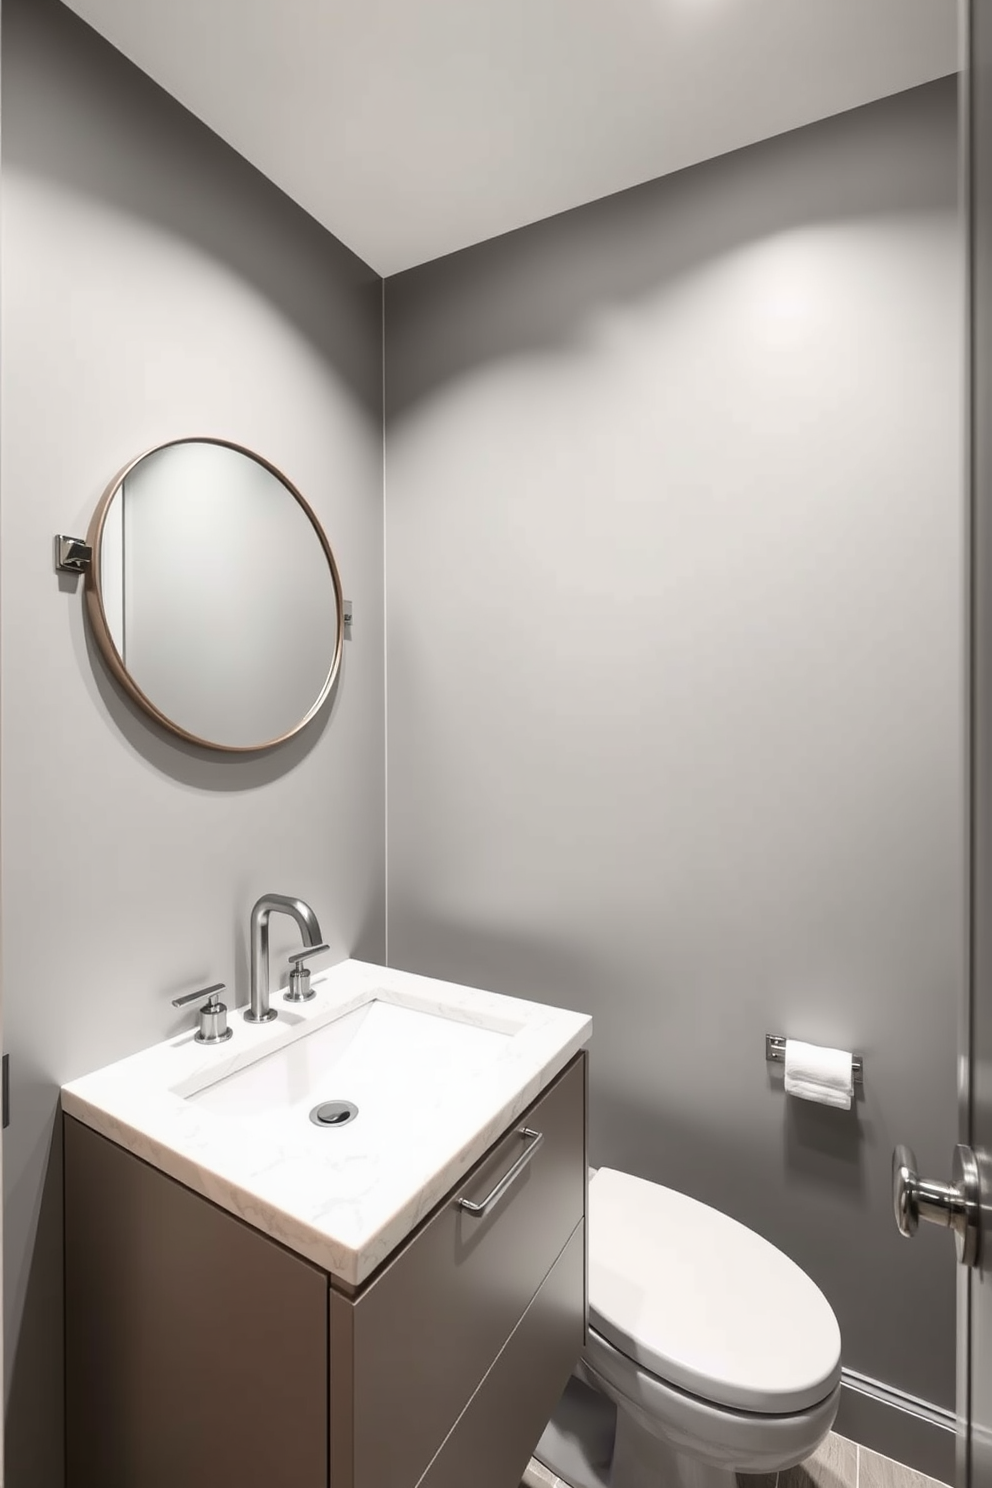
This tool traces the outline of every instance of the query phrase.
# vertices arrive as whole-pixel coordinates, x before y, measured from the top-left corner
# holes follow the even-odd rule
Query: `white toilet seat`
[[[590,1321],[598,1336],[664,1388],[662,1383],[721,1409],[786,1418],[817,1407],[835,1391],[840,1379],[840,1331],[830,1305],[810,1277],[772,1244],[728,1216],[673,1190],[615,1170],[601,1167],[589,1183],[589,1275]]]

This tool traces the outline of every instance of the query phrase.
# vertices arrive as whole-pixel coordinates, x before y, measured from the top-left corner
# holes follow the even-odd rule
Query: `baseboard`
[[[954,1413],[851,1370],[842,1370],[842,1398],[834,1429],[838,1434],[946,1484],[955,1482],[956,1418]]]

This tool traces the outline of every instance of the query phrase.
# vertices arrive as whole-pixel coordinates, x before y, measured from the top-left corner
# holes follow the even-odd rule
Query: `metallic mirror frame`
[[[87,611],[93,632],[104,658],[116,679],[132,699],[168,731],[198,746],[227,753],[254,754],[285,742],[301,732],[320,710],[333,687],[340,665],[344,632],[344,605],[341,582],[333,552],[319,520],[303,495],[279,468],[253,450],[232,441],[212,436],[188,436],[166,441],[147,449],[120,470],[103,494],[92,517],[86,539],[94,555],[86,573],[85,594]],[[101,578],[101,540],[110,506],[130,473],[145,459],[161,450],[185,444],[210,444],[232,450],[256,462],[276,478],[297,501],[309,520],[324,552],[334,585],[337,617],[334,652],[326,678],[315,701],[297,724],[277,737],[251,745],[222,744],[191,733],[161,711],[145,694],[130,675],[111,634],[104,605]]]

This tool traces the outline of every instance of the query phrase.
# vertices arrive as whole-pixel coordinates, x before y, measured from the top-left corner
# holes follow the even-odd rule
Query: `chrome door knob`
[[[921,1219],[953,1229],[958,1261],[967,1266],[976,1266],[980,1247],[980,1182],[978,1166],[972,1149],[964,1144],[955,1148],[953,1164],[953,1182],[949,1184],[920,1178],[914,1153],[907,1146],[899,1145],[894,1150],[892,1159],[893,1207],[897,1227],[904,1237],[913,1238]]]

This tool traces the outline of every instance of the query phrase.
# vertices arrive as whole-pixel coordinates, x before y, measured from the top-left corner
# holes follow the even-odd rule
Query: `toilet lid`
[[[767,1241],[728,1216],[673,1190],[603,1167],[591,1179],[589,1201],[589,1293],[591,1326],[647,1372],[713,1403],[764,1414],[800,1412],[826,1398],[840,1378],[840,1332],[834,1313],[821,1291],[802,1269]]]

